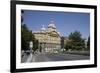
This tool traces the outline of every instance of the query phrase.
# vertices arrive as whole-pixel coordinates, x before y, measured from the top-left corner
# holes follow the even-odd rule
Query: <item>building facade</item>
[[[53,53],[58,52],[61,48],[61,42],[60,33],[58,32],[57,31],[56,27],[53,21],[51,21],[50,24],[49,23],[46,29],[43,25],[42,28],[41,27],[40,31],[34,31],[33,33],[35,37],[39,42],[39,46],[38,47],[40,50],[40,52],[46,52]]]

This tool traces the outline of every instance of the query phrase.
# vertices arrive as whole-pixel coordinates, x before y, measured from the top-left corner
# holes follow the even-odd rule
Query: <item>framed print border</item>
[[[11,61],[10,60],[11,67],[10,65],[11,72],[22,72],[35,71],[39,71],[52,70],[67,69],[71,69],[84,68],[97,67],[97,6],[90,5],[86,5],[72,4],[68,4],[54,3],[40,2],[35,2],[31,1],[33,2],[29,1],[11,1],[11,38],[10,36],[11,46],[10,44],[11,48],[11,55],[10,53]],[[37,5],[42,6],[47,6],[58,7],[62,7],[66,8],[64,7],[77,8],[92,9],[94,10],[94,64],[79,65],[67,66],[57,66],[53,67],[55,66],[51,67],[47,67],[33,68],[29,68],[17,69],[16,66],[17,62],[16,64],[16,6],[18,5],[34,5],[39,6]]]

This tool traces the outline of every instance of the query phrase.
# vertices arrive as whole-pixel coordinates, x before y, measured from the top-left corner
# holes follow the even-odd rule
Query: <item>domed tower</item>
[[[41,30],[42,32],[46,31],[46,29],[43,24]]]
[[[48,30],[49,32],[54,31],[56,31],[56,25],[55,27],[54,21],[51,21],[49,25],[48,26]]]

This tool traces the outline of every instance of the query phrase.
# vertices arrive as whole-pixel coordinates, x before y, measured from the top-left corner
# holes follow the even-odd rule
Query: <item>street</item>
[[[66,61],[79,60],[89,60],[90,58],[90,56],[86,55],[72,54],[67,54],[69,53],[65,54],[60,53],[56,54],[45,54],[47,53],[43,54],[34,54],[34,56],[31,52],[30,55],[27,56],[22,59],[23,64],[24,63],[29,62],[42,62],[55,61]]]
[[[33,58],[33,63],[35,61],[35,62],[46,62],[46,61],[69,61],[69,60],[71,61],[71,60],[86,60],[89,59],[89,56],[84,56],[84,55],[76,55],[76,54],[38,54],[38,55],[35,55],[35,57]],[[35,59],[35,60],[34,59]]]

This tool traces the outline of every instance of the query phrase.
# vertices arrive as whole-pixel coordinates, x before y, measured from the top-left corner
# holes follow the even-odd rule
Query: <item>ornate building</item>
[[[39,47],[38,48],[42,51],[40,52],[45,52],[54,53],[58,51],[61,47],[61,41],[60,34],[61,33],[57,32],[56,27],[53,21],[52,20],[46,29],[43,25],[42,28],[41,27],[40,31],[34,31],[33,33],[35,37],[39,42]]]

